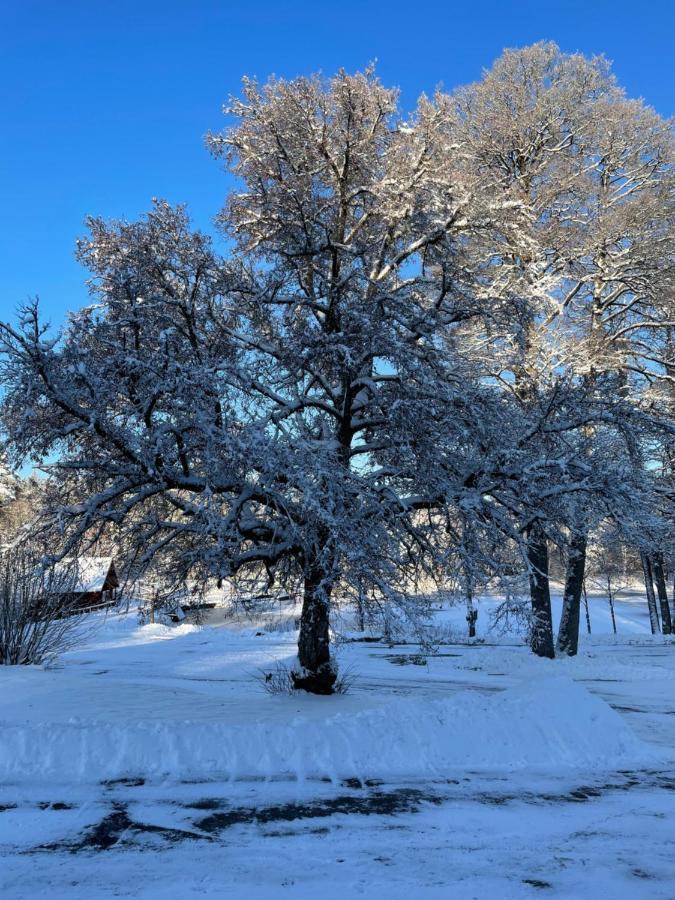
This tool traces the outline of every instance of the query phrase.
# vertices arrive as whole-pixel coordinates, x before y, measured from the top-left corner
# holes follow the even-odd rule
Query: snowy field
[[[472,898],[550,897],[674,898],[675,890],[675,645],[650,634],[645,602],[636,594],[617,602],[618,636],[613,636],[606,600],[591,597],[592,636],[583,634],[578,658],[552,661],[532,658],[517,636],[489,632],[491,599],[481,601],[477,642],[452,641],[466,630],[461,606],[437,611],[435,632],[447,640],[430,656],[411,643],[389,646],[379,641],[342,641],[336,650],[341,666],[353,679],[348,694],[329,697],[266,694],[260,679],[294,657],[293,608],[251,622],[211,611],[204,625],[138,625],[135,614],[100,617],[81,648],[65,656],[57,668],[0,668],[0,894],[3,898],[200,897],[272,898],[281,897]]]

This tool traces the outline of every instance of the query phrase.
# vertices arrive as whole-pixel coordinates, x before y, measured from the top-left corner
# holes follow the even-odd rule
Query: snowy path
[[[341,662],[358,676],[350,693],[337,698],[271,697],[262,692],[250,673],[293,654],[293,634],[258,634],[252,629],[140,629],[114,618],[85,649],[69,655],[59,671],[5,670],[0,721],[5,743],[10,733],[24,741],[13,776],[0,783],[0,895],[3,899],[141,897],[323,898],[458,898],[597,897],[673,900],[675,892],[675,647],[650,637],[585,639],[577,660],[536,661],[517,644],[449,646],[425,662],[414,647],[356,643],[341,647]],[[272,756],[261,764],[259,777],[220,778],[199,774],[198,743],[223,724],[248,739],[264,720],[267,737],[294,735],[295,722],[352,737],[374,720],[381,727],[416,708],[425,716],[408,720],[407,731],[420,727],[417,777],[395,776],[399,758],[375,736],[352,756],[353,779],[330,770],[335,758],[326,752],[317,774],[275,770]],[[147,727],[157,729],[145,763],[149,776],[101,777],[106,761],[72,764],[76,778],[53,778],[48,761],[62,759],[55,748],[42,757],[29,742],[42,734],[61,735],[63,752],[77,758],[101,730],[122,736]],[[195,776],[159,777],[171,727],[193,739],[167,768],[195,753]],[[455,760],[453,771],[433,774],[439,759]],[[445,734],[446,756],[427,750]],[[583,731],[564,740],[577,715]],[[563,706],[547,714],[542,695]],[[610,704],[617,715],[587,696],[585,689]],[[587,736],[589,715],[602,733]],[[540,722],[536,729],[527,724],[529,708]],[[640,760],[634,733],[650,759]],[[325,718],[329,707],[340,726]],[[569,759],[569,742],[580,759]],[[556,717],[566,728],[555,731]]]
[[[4,898],[186,897],[301,898],[320,895],[327,900],[354,896],[408,898],[499,898],[549,896],[584,898],[600,896],[672,900],[675,895],[673,809],[675,780],[653,772],[614,774],[609,781],[566,782],[554,779],[464,777],[459,783],[369,787],[284,784],[238,785],[106,786],[98,796],[75,795],[42,810],[38,796],[2,813],[15,839],[15,852],[3,862]]]

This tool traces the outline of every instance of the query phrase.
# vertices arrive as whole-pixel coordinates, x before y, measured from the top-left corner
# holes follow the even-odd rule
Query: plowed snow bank
[[[648,760],[651,753],[610,706],[564,676],[555,676],[492,695],[464,692],[442,700],[414,699],[384,700],[381,706],[350,714],[330,715],[331,700],[326,698],[326,719],[297,717],[284,723],[257,722],[230,726],[220,722],[161,721],[111,722],[73,719],[65,723],[0,724],[0,782],[86,782],[129,777],[179,780],[201,778],[291,777],[378,778],[432,777],[477,770],[513,770],[606,769],[628,767]]]

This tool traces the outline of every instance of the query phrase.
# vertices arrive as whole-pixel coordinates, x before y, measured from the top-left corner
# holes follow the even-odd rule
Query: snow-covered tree
[[[17,485],[17,479],[3,460],[0,458],[0,503],[3,508],[16,499]]]
[[[158,561],[176,577],[227,577],[246,570],[303,582],[303,601],[295,685],[314,692],[331,693],[337,676],[330,652],[330,611],[334,596],[350,587],[410,614],[417,589],[458,570],[468,589],[490,575],[512,570],[513,550],[521,552],[530,575],[535,653],[553,656],[547,541],[586,531],[590,515],[621,521],[625,531],[658,530],[670,503],[665,491],[657,511],[654,468],[635,464],[661,438],[661,418],[625,390],[612,390],[615,364],[591,378],[579,366],[581,306],[597,274],[576,218],[590,214],[579,197],[589,195],[590,138],[597,105],[621,98],[604,65],[541,45],[506,55],[480,83],[455,95],[421,99],[413,117],[400,116],[396,92],[384,88],[372,73],[244,83],[243,98],[231,101],[232,125],[207,143],[239,181],[218,218],[229,245],[225,259],[191,226],[184,210],[158,201],[148,215],[133,223],[92,220],[77,253],[91,273],[92,305],[73,315],[61,336],[51,336],[30,304],[17,325],[2,325],[4,419],[14,457],[51,460],[54,524],[63,531],[63,550],[116,529],[142,564]],[[626,330],[635,303],[614,342],[625,353]]]
[[[413,127],[402,124],[396,113],[396,97],[369,73],[352,77],[341,73],[328,84],[317,78],[271,83],[264,91],[247,83],[244,100],[232,105],[239,124],[209,141],[216,153],[224,153],[245,187],[232,195],[220,219],[235,243],[228,263],[217,259],[207,239],[190,231],[184,213],[159,203],[146,219],[136,224],[91,222],[92,238],[80,244],[79,256],[92,270],[96,303],[73,317],[60,342],[46,338],[34,307],[27,309],[20,328],[4,328],[10,394],[5,411],[19,452],[53,456],[64,496],[61,521],[73,527],[71,541],[107,523],[125,523],[147,560],[162,552],[180,571],[228,575],[246,566],[265,567],[273,577],[282,565],[300,570],[304,585],[297,685],[327,693],[336,679],[329,652],[329,600],[336,585],[359,575],[391,603],[406,599],[402,586],[434,572],[437,525],[422,514],[445,509],[462,489],[473,422],[480,421],[484,387],[448,353],[446,330],[479,314],[451,284],[455,242],[469,227],[472,200],[452,180],[445,131],[431,104],[422,103]],[[475,204],[489,216],[491,201],[482,198]]]
[[[469,183],[489,185],[492,190],[520,202],[528,225],[520,229],[480,236],[473,249],[474,264],[482,274],[485,292],[508,312],[495,342],[495,376],[513,388],[525,407],[559,389],[561,373],[586,384],[596,412],[603,402],[616,412],[593,423],[590,408],[583,414],[588,432],[580,442],[593,456],[593,433],[603,445],[609,437],[600,433],[611,417],[625,439],[612,443],[620,459],[627,451],[639,469],[640,447],[627,432],[633,427],[654,441],[657,416],[647,410],[647,422],[628,422],[646,397],[653,409],[653,384],[667,377],[663,354],[672,315],[672,293],[666,287],[672,276],[672,230],[673,144],[671,126],[641,102],[626,100],[604,59],[563,54],[553,43],[542,43],[520,50],[506,51],[477,84],[459,90],[446,102]],[[592,492],[577,493],[558,509],[557,519],[568,525],[568,568],[558,646],[563,652],[576,653],[579,608],[589,527],[603,515]],[[536,651],[553,654],[547,579],[535,574],[547,572],[547,517],[528,523],[533,605],[540,610],[543,644]],[[621,394],[627,402],[621,411],[615,401]],[[636,471],[635,483],[647,485]]]
[[[39,515],[43,500],[43,486],[38,478],[33,475],[24,478],[12,471],[4,460],[0,457],[0,546],[10,543],[15,537],[19,529],[27,527],[31,521]]]

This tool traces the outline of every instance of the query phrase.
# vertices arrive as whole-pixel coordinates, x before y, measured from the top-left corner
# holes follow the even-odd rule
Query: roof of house
[[[113,556],[104,557],[89,557],[69,558],[63,559],[63,564],[68,567],[73,566],[76,573],[76,584],[74,588],[77,592],[87,593],[99,591],[103,589],[107,578],[114,563]]]

